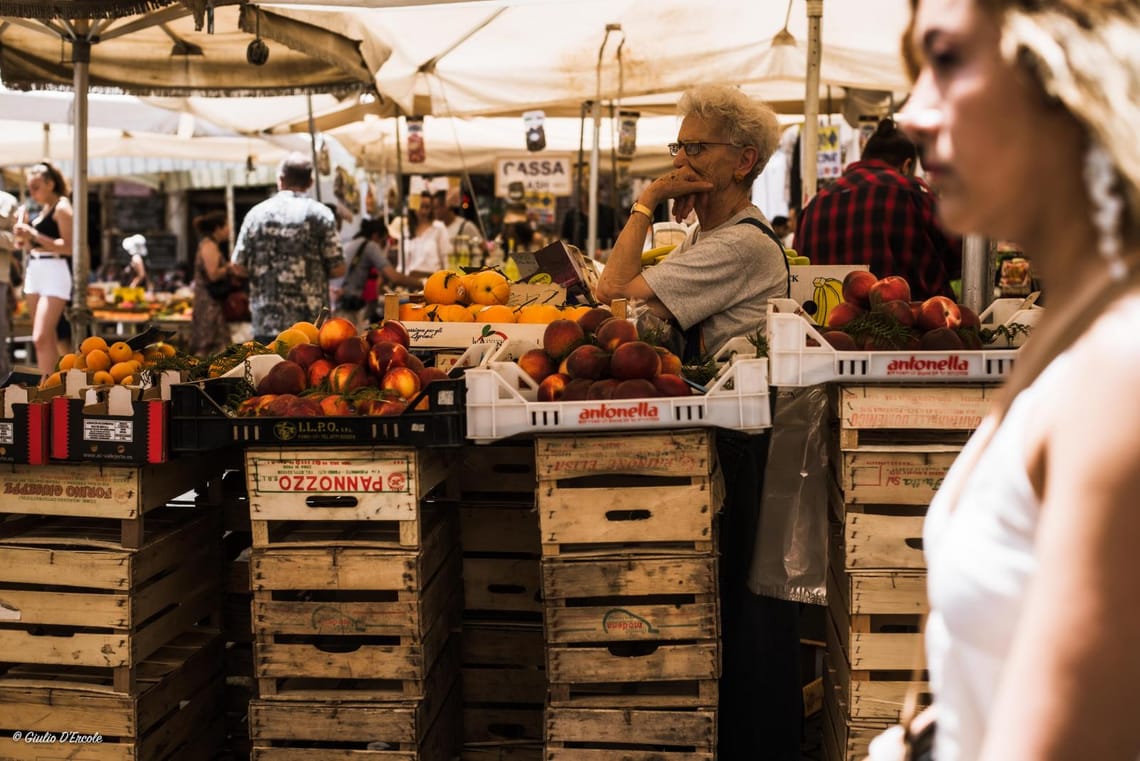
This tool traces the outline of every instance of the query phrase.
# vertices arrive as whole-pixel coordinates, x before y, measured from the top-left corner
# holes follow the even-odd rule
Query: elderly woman
[[[924,532],[930,614],[926,635],[927,659],[938,719],[933,752],[938,761],[1048,761],[1065,759],[1140,760],[1136,686],[1140,681],[1140,601],[1138,597],[1140,517],[1140,407],[1135,400],[1140,367],[1140,337],[1132,327],[1140,315],[1140,156],[1135,133],[1140,114],[1140,11],[1135,0],[920,0],[916,5],[907,45],[917,78],[901,124],[916,138],[930,182],[941,194],[939,212],[948,228],[1019,242],[1049,285],[1049,311],[1022,353],[1002,397],[955,463],[929,510]],[[872,743],[874,759],[898,759],[901,751],[898,729]]]
[[[731,87],[705,86],[686,92],[678,106],[683,117],[676,142],[670,146],[675,168],[645,188],[611,253],[595,293],[605,303],[621,297],[643,300],[658,317],[675,322],[685,333],[685,355],[690,361],[720,348],[730,337],[753,334],[763,327],[768,299],[788,294],[788,270],[782,246],[750,198],[751,185],[778,145],[778,121],[772,109]],[[718,752],[720,758],[799,761],[802,701],[798,668],[798,603],[753,594],[746,585],[753,556],[768,441],[766,436],[718,437],[718,455],[727,488],[721,519],[720,592],[723,664],[720,697]],[[675,218],[683,219],[694,211],[698,222],[674,252],[661,263],[643,271],[639,258],[653,221],[653,208],[673,198]]]
[[[597,297],[607,303],[616,298],[642,299],[660,318],[673,321],[686,333],[685,353],[692,359],[715,351],[733,336],[753,334],[764,325],[767,299],[787,295],[788,271],[782,245],[758,208],[751,203],[751,186],[777,147],[779,135],[778,121],[772,109],[729,86],[701,86],[684,94],[678,108],[683,117],[676,143],[669,145],[675,168],[644,189],[615,245],[597,287]],[[643,271],[640,256],[657,204],[673,198],[673,214],[680,222],[694,211],[698,222],[689,232],[684,242],[662,263]]]

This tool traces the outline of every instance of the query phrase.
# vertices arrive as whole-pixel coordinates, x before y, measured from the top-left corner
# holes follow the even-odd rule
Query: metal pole
[[[51,145],[50,141],[51,131],[51,124],[46,122],[43,125],[43,145],[42,156],[46,159],[51,159]]]
[[[311,94],[307,95],[309,137],[310,135],[312,157],[314,186],[315,197],[318,202],[322,202],[320,183],[320,176],[317,143],[317,136]]]
[[[612,23],[606,25],[604,38],[599,49],[596,71],[596,99],[592,105],[593,125],[593,141],[591,151],[588,219],[587,232],[587,253],[590,258],[596,258],[597,250],[597,222],[600,145],[601,99],[602,83],[602,65],[604,49],[611,33],[621,31],[621,24]]]
[[[74,147],[73,156],[74,174],[72,183],[73,293],[69,317],[72,328],[72,342],[77,345],[88,336],[91,324],[91,315],[86,302],[87,284],[90,265],[90,253],[87,238],[88,208],[87,189],[87,171],[88,149],[87,135],[88,119],[88,91],[91,44],[89,40],[77,37],[72,43],[74,71],[73,78],[75,112],[74,119]],[[79,33],[86,34],[88,22],[79,22],[78,29]]]
[[[817,185],[818,122],[821,49],[821,29],[824,0],[807,0],[808,34],[808,51],[804,106],[804,124],[801,141],[802,147],[802,197],[803,206],[816,193]]]
[[[233,177],[234,170],[230,169],[226,173],[226,182],[224,194],[224,199],[227,222],[229,229],[229,250],[231,257],[234,249],[237,231],[236,226],[236,215],[235,192]]]
[[[402,151],[400,133],[400,110],[397,108],[395,116],[396,181],[396,196],[397,200],[396,211],[400,216],[401,220],[397,246],[397,271],[404,273],[405,253],[409,219],[405,209],[403,189]]]
[[[992,299],[993,286],[988,263],[988,239],[977,235],[968,235],[963,238],[962,245],[962,302],[976,313],[982,312]]]

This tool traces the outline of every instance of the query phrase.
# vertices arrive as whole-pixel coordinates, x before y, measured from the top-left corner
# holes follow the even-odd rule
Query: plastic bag
[[[765,473],[760,516],[748,585],[753,593],[785,600],[822,605],[827,605],[826,589],[828,526],[828,502],[831,479],[828,461],[827,391],[824,385],[802,388],[782,388],[777,390],[770,448]]]

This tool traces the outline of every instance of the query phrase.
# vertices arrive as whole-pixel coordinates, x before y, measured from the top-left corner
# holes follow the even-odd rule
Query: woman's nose
[[[915,142],[919,142],[928,137],[943,126],[943,112],[932,97],[929,88],[924,87],[921,77],[916,83],[904,107],[895,116],[895,121],[904,132]]]
[[[673,166],[676,168],[681,168],[687,165],[688,161],[687,152],[682,148],[673,159]]]

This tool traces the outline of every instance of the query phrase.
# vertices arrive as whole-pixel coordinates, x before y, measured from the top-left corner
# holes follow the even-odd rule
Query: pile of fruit
[[[496,269],[484,269],[467,275],[454,270],[441,270],[432,274],[425,283],[423,292],[425,303],[406,303],[401,305],[398,316],[401,322],[462,322],[547,324],[561,318],[575,319],[591,307],[587,306],[560,307],[550,304],[526,304],[518,306],[508,306],[510,295],[510,280]]]
[[[146,298],[145,289],[140,287],[120,286],[115,286],[112,291],[112,299],[117,308],[125,310],[137,309],[145,306]]]
[[[140,351],[133,350],[126,342],[117,341],[110,344],[102,337],[90,336],[81,343],[78,352],[63,355],[58,362],[56,371],[44,378],[40,387],[45,388],[62,385],[64,373],[73,369],[87,371],[91,385],[137,385],[141,380],[141,374],[147,370],[165,364],[178,353],[174,346],[163,342],[152,343]]]
[[[318,328],[309,323],[298,323],[285,331],[270,345],[286,358],[275,364],[256,386],[255,394],[238,404],[237,414],[241,416],[277,416],[290,417],[401,414],[425,385],[448,376],[437,368],[427,367],[409,351],[409,334],[401,323],[388,320],[360,335],[352,321],[333,317]]]
[[[541,402],[644,398],[691,395],[694,391],[681,375],[681,360],[666,349],[643,341],[633,323],[613,316],[606,308],[592,307],[576,320],[558,319],[550,323],[544,332],[542,346],[526,352],[516,360],[520,368],[538,384],[537,399]]]
[[[846,276],[842,285],[843,301],[831,308],[827,321],[828,330],[821,335],[837,350],[935,350],[946,351],[982,349],[984,342],[978,317],[971,309],[944,296],[935,296],[922,301],[912,301],[909,283],[901,276],[890,276],[880,279],[868,271],[853,271]]]

